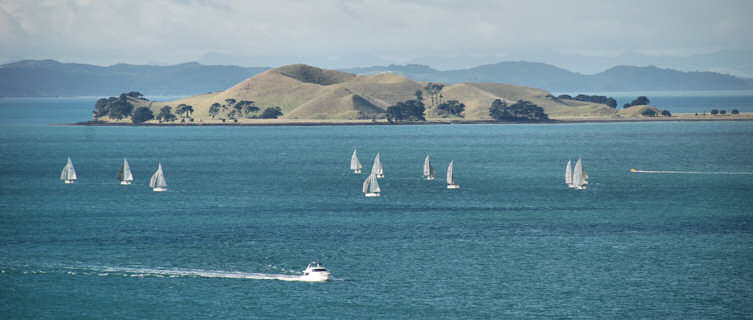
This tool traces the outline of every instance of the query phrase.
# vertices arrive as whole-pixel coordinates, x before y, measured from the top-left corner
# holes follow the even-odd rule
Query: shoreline
[[[590,123],[629,122],[686,122],[709,121],[753,121],[753,114],[747,113],[735,116],[694,116],[690,114],[682,114],[682,116],[634,118],[578,118],[552,119],[545,121],[512,122],[488,120],[463,120],[404,122],[390,123],[386,121],[354,120],[292,120],[280,119],[249,122],[229,123],[216,122],[164,123],[144,123],[136,124],[128,122],[111,122],[94,120],[65,124],[51,124],[57,126],[122,126],[145,127],[224,127],[247,126],[337,126],[400,125],[438,125],[491,124],[557,124]]]

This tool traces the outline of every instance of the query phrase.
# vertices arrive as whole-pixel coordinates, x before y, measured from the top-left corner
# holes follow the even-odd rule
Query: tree
[[[154,115],[152,111],[147,107],[142,106],[138,108],[133,112],[132,121],[135,124],[142,123],[149,120],[154,119]]]
[[[671,112],[667,110],[663,110],[661,113],[662,117],[663,116],[671,117]]]
[[[617,102],[614,98],[610,97],[606,100],[605,104],[610,107],[612,108],[616,108],[617,106]]]
[[[148,100],[143,98],[143,94],[137,91],[132,91],[124,94],[128,97],[131,97],[137,99]]]
[[[176,112],[177,114],[182,116],[183,120],[184,119],[190,116],[193,112],[194,111],[192,106],[191,105],[183,104],[179,104],[176,108]]]
[[[519,100],[508,107],[505,102],[501,101],[499,98],[493,101],[489,111],[490,116],[495,120],[512,121],[541,121],[548,120],[548,116],[542,108],[529,101],[523,100]]]
[[[641,114],[643,116],[655,117],[657,114],[654,110],[646,108]]]
[[[399,102],[387,108],[386,117],[389,123],[405,120],[410,121],[425,121],[424,113],[425,109],[424,105],[421,101],[415,100],[406,100],[408,101]]]
[[[208,111],[210,116],[214,119],[216,115],[220,112],[221,106],[221,104],[217,103],[213,103],[210,107]]]
[[[458,116],[462,117],[463,111],[464,113],[465,105],[456,100],[450,100],[441,104],[437,107],[440,114],[449,114]]]
[[[259,108],[255,106],[255,101],[241,100],[234,104],[233,108],[236,110],[237,115],[243,114],[247,118],[249,113],[256,112],[260,110]]]
[[[640,96],[634,100],[630,103],[630,106],[645,105],[649,105],[650,103],[649,99],[647,97],[643,96]]]
[[[561,94],[563,95],[559,95],[557,98],[561,99],[570,100],[574,100],[573,97],[567,94]]]
[[[490,117],[496,120],[500,120],[511,119],[512,116],[506,103],[499,99],[495,99],[492,103],[489,112]]]
[[[720,115],[724,115],[728,112],[727,111],[723,109],[722,111],[721,109],[720,113],[719,111]]]
[[[421,101],[423,100],[423,92],[420,90],[416,90],[414,94],[416,98],[416,100]]]
[[[715,115],[719,114],[719,110],[716,109],[712,109],[710,113],[713,115]]]
[[[120,120],[122,118],[130,116],[134,108],[135,107],[124,99],[119,99],[110,103],[109,112],[109,117]]]
[[[630,108],[632,106],[628,103],[625,103],[623,106],[624,109]]]
[[[738,115],[739,113],[738,109],[732,109],[730,113],[730,114],[734,115]]]
[[[434,107],[438,106],[437,105],[441,103],[441,100],[442,96],[441,92],[444,86],[443,84],[433,83],[428,83],[424,89],[430,96],[433,108]]]
[[[279,106],[275,106],[277,107],[269,107],[265,109],[259,117],[259,118],[268,119],[276,119],[281,116],[283,115]]]
[[[171,112],[171,107],[166,105],[161,108],[160,111],[156,117],[160,122],[164,120],[164,121],[168,122],[175,121],[177,117],[173,114]]]

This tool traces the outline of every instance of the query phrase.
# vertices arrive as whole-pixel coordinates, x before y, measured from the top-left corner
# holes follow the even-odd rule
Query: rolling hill
[[[208,93],[173,101],[143,101],[136,106],[148,106],[156,115],[163,106],[191,105],[194,110],[192,117],[200,122],[218,122],[222,118],[228,118],[229,109],[221,112],[214,118],[210,118],[208,110],[213,103],[225,104],[226,99],[254,101],[257,107],[263,108],[280,106],[284,119],[308,119],[349,120],[383,118],[387,107],[401,101],[415,99],[416,92],[421,90],[427,85],[393,73],[359,75],[298,64],[269,70],[245,80],[223,91]],[[443,101],[458,100],[466,105],[465,120],[488,120],[489,105],[497,98],[510,104],[520,100],[528,100],[540,106],[553,118],[575,116],[614,116],[618,111],[605,105],[558,99],[544,90],[507,84],[466,82],[457,84],[446,84],[442,90]],[[440,118],[428,95],[424,94],[424,103],[427,107],[426,115],[428,120]],[[250,121],[242,117],[241,122]],[[259,111],[248,116],[258,115]]]

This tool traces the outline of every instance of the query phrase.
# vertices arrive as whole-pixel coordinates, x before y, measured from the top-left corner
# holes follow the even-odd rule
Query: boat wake
[[[676,171],[666,170],[658,171],[644,170],[630,169],[630,172],[635,173],[643,173],[666,174],[712,174],[735,175],[753,175],[753,172],[715,172],[693,171]]]
[[[71,267],[43,268],[39,270],[26,271],[16,270],[25,273],[39,274],[61,272],[70,275],[105,276],[132,277],[182,278],[214,278],[237,279],[269,280],[292,281],[297,281],[306,282],[311,281],[304,278],[299,274],[277,274],[267,273],[237,272],[210,270],[170,268],[151,268],[127,267],[88,266],[86,267]]]

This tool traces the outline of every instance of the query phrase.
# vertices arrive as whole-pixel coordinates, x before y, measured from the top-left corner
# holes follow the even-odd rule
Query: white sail
[[[571,160],[568,160],[565,171],[565,180],[566,184],[571,185],[572,183],[572,171]]]
[[[63,169],[61,173],[60,179],[66,181],[66,183],[70,183],[77,179],[77,175],[74,166],[70,157],[68,157],[68,161],[66,165]]]
[[[354,151],[351,158],[350,166],[350,170],[352,170],[356,171],[356,173],[360,172],[360,170],[362,167],[362,165],[359,160],[357,156],[357,150],[354,150]]]
[[[384,176],[383,174],[383,170],[381,162],[379,153],[378,153],[375,158],[374,163],[372,167],[372,173],[374,173],[378,179]]]
[[[579,158],[574,167],[572,175],[572,185],[576,188],[583,189],[586,183],[587,183],[584,178],[583,174],[583,170],[582,163],[581,159]]]
[[[118,173],[117,179],[122,182],[129,182],[133,181],[133,177],[128,163],[126,158],[124,158],[124,162],[119,172]]]
[[[447,184],[450,185],[454,185],[454,178],[453,165],[453,161],[451,161],[448,167],[447,172]]]
[[[431,166],[430,161],[429,155],[427,155],[424,162],[423,171],[424,176],[433,178],[435,172],[433,167]]]
[[[163,174],[162,168],[160,163],[158,167],[158,169],[153,175],[150,180],[150,182],[149,186],[154,189],[163,189],[167,187],[166,181]]]
[[[362,190],[364,194],[371,193],[380,193],[381,191],[379,186],[378,181],[374,172],[373,172],[367,177],[368,178],[364,181]]]

